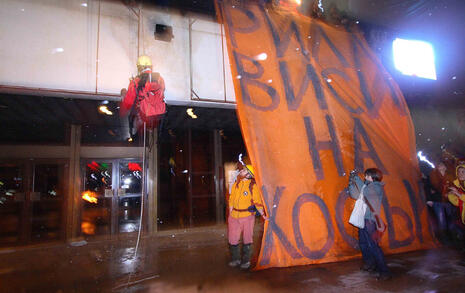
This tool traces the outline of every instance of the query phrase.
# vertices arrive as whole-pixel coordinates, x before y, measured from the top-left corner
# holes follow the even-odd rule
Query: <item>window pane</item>
[[[62,198],[64,193],[64,165],[52,164],[41,164],[39,165],[35,165],[34,172],[34,182],[33,191],[42,199],[53,199]]]
[[[194,197],[192,202],[193,206],[193,221],[195,226],[199,226],[214,225],[216,222],[216,201],[215,197]]]
[[[159,187],[160,193],[159,197],[158,220],[158,229],[162,230],[183,228],[189,225],[188,179],[188,165],[189,150],[187,146],[187,132],[179,130],[169,130],[166,138],[160,140],[159,149],[160,147],[159,164]]]
[[[63,205],[65,178],[64,179],[65,164],[39,164],[34,166],[34,172],[33,191],[31,195],[32,205],[32,213],[31,238],[33,242],[39,242],[60,239],[62,235],[63,224]]]
[[[204,173],[202,174],[193,174],[192,177],[192,193],[195,198],[196,195],[203,196],[211,196],[215,197],[214,186],[214,178],[213,174],[210,174]]]
[[[81,129],[82,133],[81,141],[82,145],[105,145],[128,146],[140,146],[143,141],[142,136],[140,131],[138,135],[133,135],[132,140],[130,140],[128,129],[127,127],[121,127],[119,122],[118,124],[112,126],[91,124],[83,125]]]
[[[192,130],[192,140],[191,144],[192,152],[191,156],[192,160],[192,168],[193,172],[207,172],[213,170],[214,154],[213,149],[213,138],[212,131],[204,131]]]
[[[24,201],[23,184],[23,176],[21,167],[19,166],[4,164],[6,165],[0,166],[0,201],[4,202],[7,201],[21,200]]]

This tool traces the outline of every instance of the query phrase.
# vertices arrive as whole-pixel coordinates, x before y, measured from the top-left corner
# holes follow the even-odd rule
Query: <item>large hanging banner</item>
[[[265,6],[258,1],[215,1],[220,21],[224,24],[237,101],[237,111],[249,156],[257,171],[257,178],[270,220],[266,222],[257,268],[281,267],[338,261],[360,256],[357,229],[347,222],[355,201],[347,194],[348,174],[354,168],[362,172],[367,168],[376,167],[384,173],[386,195],[382,203],[382,217],[389,227],[381,243],[384,252],[388,254],[427,248],[434,246],[423,195],[420,191],[418,163],[416,158],[414,130],[407,106],[398,87],[370,49],[361,34],[288,11],[278,11]]]

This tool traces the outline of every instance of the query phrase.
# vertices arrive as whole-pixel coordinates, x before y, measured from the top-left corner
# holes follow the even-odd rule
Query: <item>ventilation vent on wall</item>
[[[174,38],[172,28],[173,27],[161,24],[156,24],[155,29],[154,35],[156,40],[164,41],[169,42]]]

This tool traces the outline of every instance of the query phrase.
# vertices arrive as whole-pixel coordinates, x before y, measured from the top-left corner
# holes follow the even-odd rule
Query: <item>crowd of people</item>
[[[421,167],[423,180],[426,203],[429,210],[429,214],[435,235],[442,244],[454,246],[463,249],[465,248],[465,159],[459,159],[444,150],[439,161],[432,169]]]
[[[437,166],[426,168],[424,164],[420,164],[422,175],[425,198],[429,211],[430,221],[436,236],[443,244],[465,249],[465,160],[458,159],[444,150]],[[238,162],[237,167],[238,171],[230,187],[230,196],[228,202],[228,235],[231,257],[230,266],[234,267],[239,266],[243,269],[248,269],[250,265],[253,228],[256,214],[267,220],[260,195],[255,182],[255,175],[252,165]],[[379,169],[369,168],[363,174],[362,178],[355,172],[351,172],[349,179],[349,192],[351,197],[356,200],[360,198],[367,205],[361,218],[364,223],[359,227],[359,246],[362,253],[363,265],[360,269],[375,273],[378,279],[386,280],[391,278],[391,273],[385,262],[383,252],[379,245],[380,236],[386,231],[386,226],[380,216],[382,198],[385,196],[382,179],[383,175]],[[240,243],[241,233],[243,238],[241,258]]]

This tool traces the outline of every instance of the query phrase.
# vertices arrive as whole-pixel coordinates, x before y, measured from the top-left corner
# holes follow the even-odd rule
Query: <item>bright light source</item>
[[[64,51],[64,49],[62,48],[55,48],[51,50],[51,53],[54,54],[59,53],[63,53]]]
[[[82,8],[83,7],[87,7],[89,5],[86,3],[81,3]]]
[[[253,58],[258,61],[262,61],[267,59],[267,54],[265,53],[262,53],[258,54],[258,55]]]
[[[318,7],[323,13],[324,11],[324,10],[321,0],[319,0]]]
[[[197,115],[195,115],[192,108],[188,108],[186,111],[189,116],[194,119],[197,119],[198,118]]]
[[[99,111],[100,112],[107,115],[113,115],[113,112],[109,110],[107,106],[105,105],[100,105],[98,109]]]
[[[82,194],[82,199],[83,199],[91,203],[97,204],[98,200],[98,196],[95,192],[89,191],[84,191]]]
[[[435,168],[435,165],[427,159],[427,157],[422,154],[422,151],[419,151],[417,154],[418,157],[420,161],[426,162],[428,164],[433,168]]]
[[[394,64],[397,70],[407,75],[436,80],[435,60],[433,48],[431,44],[423,41],[413,40],[408,40],[396,38],[393,42],[393,46]]]

